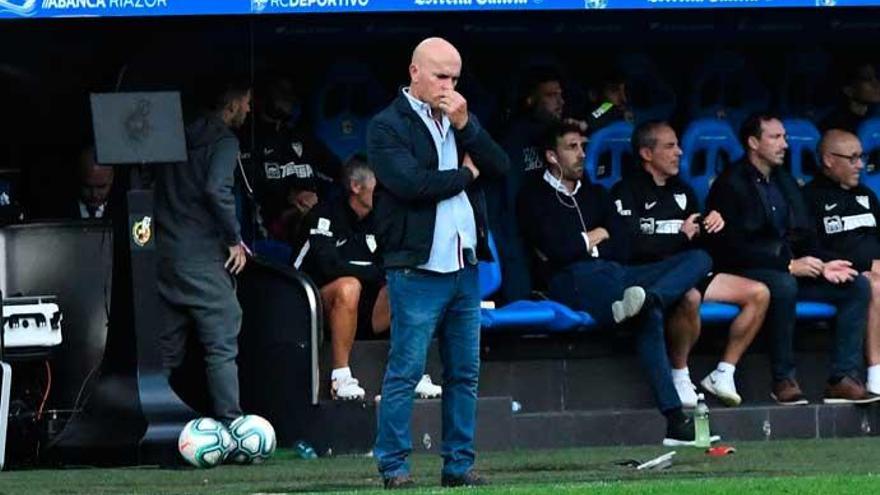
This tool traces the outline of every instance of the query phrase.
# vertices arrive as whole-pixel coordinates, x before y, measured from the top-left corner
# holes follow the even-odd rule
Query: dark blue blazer
[[[486,211],[482,188],[484,178],[505,174],[509,167],[509,160],[503,150],[480,125],[476,117],[471,113],[465,127],[454,132],[460,163],[465,153],[469,154],[481,175],[476,181],[469,170],[461,166],[457,169],[438,171],[438,154],[430,133],[405,96],[401,92],[392,104],[375,116],[370,122],[367,133],[368,159],[375,172],[378,182],[374,198],[374,212],[377,234],[385,268],[416,267],[428,261],[432,244],[438,202],[466,191],[474,212],[477,231],[477,257],[482,260],[492,259],[489,249]]]

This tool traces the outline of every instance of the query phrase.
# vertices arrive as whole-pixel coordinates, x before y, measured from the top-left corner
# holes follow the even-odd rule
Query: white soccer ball
[[[276,446],[276,438],[274,428],[266,419],[256,415],[245,415],[235,419],[228,428],[234,443],[234,448],[230,456],[231,461],[240,464],[248,464],[259,463],[269,458],[274,453]]]
[[[181,455],[186,461],[198,468],[210,468],[221,464],[233,450],[234,443],[228,430],[223,424],[211,418],[206,417],[192,420],[186,424],[180,434],[178,441],[178,448]]]

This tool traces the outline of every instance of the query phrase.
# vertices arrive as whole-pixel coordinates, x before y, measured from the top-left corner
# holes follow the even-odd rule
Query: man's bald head
[[[414,97],[429,104],[433,109],[437,109],[440,95],[454,90],[460,76],[462,63],[458,50],[450,43],[444,39],[437,37],[432,37],[424,40],[417,45],[413,52],[409,71],[411,80],[410,87],[410,94]]]
[[[78,161],[79,195],[82,202],[88,206],[97,208],[107,202],[114,177],[114,169],[109,166],[104,166],[97,163],[95,156],[95,151],[94,147],[87,147],[81,151]]]
[[[442,38],[436,37],[432,37],[423,40],[415,48],[412,55],[412,64],[421,64],[428,60],[435,60],[439,58],[453,57],[460,62],[461,58],[457,49],[449,42]]]
[[[856,135],[848,131],[837,129],[832,129],[825,132],[820,141],[818,147],[821,163],[822,172],[831,179],[839,184],[845,189],[849,189],[858,186],[860,173],[864,166],[862,155],[863,151],[860,141]]]
[[[824,154],[829,150],[835,150],[844,144],[855,142],[859,141],[858,137],[854,134],[848,131],[840,129],[829,129],[822,136],[818,145],[818,150],[820,155]]]

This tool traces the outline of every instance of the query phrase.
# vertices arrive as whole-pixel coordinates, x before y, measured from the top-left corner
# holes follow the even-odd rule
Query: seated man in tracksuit
[[[607,327],[630,319],[635,332],[638,357],[646,373],[658,407],[667,419],[666,445],[683,445],[694,441],[693,420],[683,413],[682,405],[672,381],[664,337],[665,314],[678,303],[683,294],[700,282],[711,270],[711,258],[705,253],[697,250],[684,252],[657,263],[635,266],[619,264],[627,259],[629,241],[624,223],[615,212],[608,194],[601,186],[590,183],[584,176],[583,164],[585,139],[578,125],[559,123],[551,127],[544,144],[544,157],[548,167],[543,177],[525,185],[519,199],[518,216],[527,242],[544,262],[543,270],[548,276],[550,298],[576,309],[589,312],[601,326]]]
[[[710,211],[702,220],[697,198],[692,188],[678,177],[681,150],[674,130],[665,122],[651,121],[639,125],[634,131],[632,139],[633,152],[639,165],[613,187],[611,194],[618,213],[627,225],[632,240],[630,259],[632,263],[649,263],[666,259],[681,252],[701,246],[701,237],[723,230],[725,221],[717,211]],[[731,324],[729,340],[722,359],[715,370],[702,380],[702,387],[730,406],[740,405],[741,401],[734,382],[734,371],[737,363],[760,329],[769,303],[769,291],[764,284],[735,275],[715,272],[706,277],[697,287],[689,290],[668,322],[668,341],[673,380],[683,405],[693,407],[697,404],[696,388],[691,380],[687,364],[689,352],[700,335],[700,304],[702,300],[732,303],[741,307],[741,311]]]
[[[874,192],[869,188],[859,183],[861,171],[864,167],[864,156],[861,144],[857,136],[845,130],[833,129],[824,133],[819,145],[819,156],[821,163],[821,174],[816,176],[804,189],[805,198],[814,218],[822,247],[834,253],[836,257],[850,261],[854,268],[870,281],[872,294],[867,320],[866,357],[868,366],[866,387],[869,393],[880,394],[880,230],[877,225],[880,218],[880,204]]]
[[[372,212],[376,178],[364,155],[356,155],[343,166],[341,182],[347,189],[347,194],[334,201],[319,203],[306,218],[309,235],[293,266],[308,274],[320,289],[323,306],[331,334],[333,369],[331,373],[331,394],[334,400],[364,399],[365,391],[351,373],[349,358],[356,335],[367,337],[384,332],[390,328],[390,308],[384,273],[378,251]],[[442,388],[434,384],[428,375],[424,375],[414,391],[418,395],[426,398],[440,397]]]
[[[795,377],[793,339],[796,322],[796,303],[799,298],[830,303],[838,307],[829,378],[825,391],[825,403],[867,403],[880,399],[867,392],[859,377],[870,292],[869,282],[852,268],[853,264],[820,247],[805,203],[796,182],[783,166],[787,146],[785,130],[780,119],[769,115],[756,115],[746,119],[740,135],[746,152],[745,159],[728,167],[713,183],[707,201],[707,208],[720,212],[726,223],[724,230],[713,236],[710,242],[717,271],[732,273],[763,282],[770,290],[771,298],[765,321],[770,341],[773,383],[771,397],[781,405],[795,405],[808,403]]]

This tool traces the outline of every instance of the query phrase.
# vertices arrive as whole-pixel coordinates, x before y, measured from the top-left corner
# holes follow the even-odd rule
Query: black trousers
[[[796,322],[796,304],[799,299],[828,303],[837,307],[837,314],[829,375],[832,380],[848,376],[858,377],[863,361],[863,345],[866,333],[867,314],[871,293],[870,284],[864,276],[858,276],[853,282],[836,285],[821,279],[811,279],[797,278],[785,272],[765,269],[750,269],[740,272],[742,276],[762,282],[768,286],[771,296],[770,304],[764,322],[771,346],[772,369],[773,379],[777,381],[795,377],[793,341]]]

